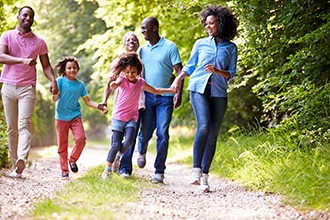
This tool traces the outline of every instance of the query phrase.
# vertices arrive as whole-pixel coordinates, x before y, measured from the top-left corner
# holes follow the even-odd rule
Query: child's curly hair
[[[65,76],[65,72],[66,64],[69,62],[75,62],[79,71],[80,68],[79,65],[77,58],[72,56],[67,56],[69,57],[64,57],[56,63],[55,68],[57,68],[58,74],[58,76]]]
[[[208,16],[214,16],[216,19],[218,23],[218,31],[217,36],[221,38],[222,39],[229,41],[235,38],[238,34],[237,28],[239,24],[238,20],[235,16],[227,7],[223,6],[211,5],[209,5],[205,7],[204,11],[201,12],[200,17],[201,22],[205,27],[206,23],[206,20]]]
[[[141,75],[142,69],[142,64],[136,53],[123,53],[123,54],[119,56],[119,59],[114,68],[114,72],[112,78],[111,76],[111,81],[113,81],[117,79],[122,71],[128,66],[132,66],[137,68],[137,71],[138,75]]]

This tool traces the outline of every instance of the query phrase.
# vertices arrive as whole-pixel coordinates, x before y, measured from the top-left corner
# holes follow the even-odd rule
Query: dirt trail
[[[136,203],[126,203],[121,206],[116,206],[118,213],[121,213],[118,219],[131,219],[135,220],[150,219],[166,220],[171,219],[199,219],[222,219],[226,220],[239,219],[298,219],[302,220],[313,219],[330,219],[329,213],[311,212],[303,214],[292,208],[281,204],[281,198],[277,195],[266,195],[261,192],[251,192],[247,191],[236,183],[220,178],[210,174],[209,182],[211,187],[211,193],[201,193],[196,186],[189,185],[191,168],[174,162],[169,158],[167,164],[164,185],[160,187],[150,188],[143,190],[140,201]],[[0,178],[1,189],[0,196],[0,203],[1,219],[23,219],[26,214],[37,200],[44,197],[51,197],[56,190],[64,186],[68,182],[60,180],[60,172],[57,153],[55,148],[34,149],[32,153],[38,153],[44,156],[40,158],[31,158],[32,165],[24,171],[24,178],[20,179],[12,179],[5,176],[10,170],[2,170],[3,175]],[[81,157],[77,163],[79,168],[78,174],[70,174],[73,180],[84,174],[87,170],[100,164],[103,164],[108,151],[107,147],[86,147]],[[153,167],[154,155],[147,154],[147,166],[143,169],[134,169],[134,175],[148,179],[151,179],[154,171]],[[134,165],[136,160],[135,155],[133,159]]]

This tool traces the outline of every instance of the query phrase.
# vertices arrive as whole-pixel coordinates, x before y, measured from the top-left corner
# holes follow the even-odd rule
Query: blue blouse
[[[227,93],[228,81],[233,78],[236,72],[237,58],[237,47],[234,43],[227,41],[220,40],[217,45],[213,36],[210,37],[198,39],[195,43],[191,52],[190,58],[186,64],[183,69],[190,77],[188,86],[188,90],[200,93],[204,93],[206,87],[209,80],[211,84],[211,97],[227,97]],[[218,74],[205,72],[204,67],[208,64],[213,64],[217,69],[229,71],[230,75],[230,79],[227,79],[222,76]]]

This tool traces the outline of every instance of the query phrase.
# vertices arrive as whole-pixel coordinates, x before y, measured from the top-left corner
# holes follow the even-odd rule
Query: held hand
[[[58,94],[58,87],[56,81],[52,81],[51,84],[50,88],[50,92],[54,95]]]
[[[173,91],[175,92],[173,93],[177,93],[178,91],[178,86],[179,88],[178,83],[178,82],[177,78],[176,78],[171,85],[170,89]]]
[[[108,109],[106,104],[104,103],[100,103],[97,105],[97,109],[101,110],[103,113],[103,114],[107,114],[108,113]]]
[[[103,114],[107,114],[108,112],[108,108],[105,106],[103,106],[103,111],[102,109]]]
[[[170,93],[175,94],[177,93],[177,90],[174,88],[170,87],[169,90]]]

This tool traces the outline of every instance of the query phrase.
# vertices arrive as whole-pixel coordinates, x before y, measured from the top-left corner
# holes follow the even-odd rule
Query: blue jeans
[[[156,129],[157,142],[156,147],[157,153],[156,158],[154,163],[155,173],[159,174],[163,174],[166,168],[165,164],[167,156],[169,143],[169,126],[172,118],[173,108],[173,96],[168,96],[156,95],[146,92],[145,93],[145,98],[146,110],[142,113],[141,122],[141,126],[140,131],[138,135],[138,152],[141,154],[145,154],[147,151],[148,143],[152,136],[155,129]]]
[[[121,159],[121,161],[119,169],[119,173],[127,173],[130,175],[132,174],[133,168],[132,161],[133,153],[135,148],[136,140],[139,128],[140,128],[141,115],[142,109],[139,109],[139,115],[134,136],[134,139],[132,144],[129,148],[123,155]]]
[[[136,124],[137,124],[133,119],[128,122],[120,121],[121,120],[112,119],[112,124],[111,122],[112,130],[111,147],[108,153],[107,160],[107,162],[112,163],[114,160],[116,156],[117,152],[125,153],[130,147],[133,143],[135,138],[136,128]]]
[[[202,94],[195,92],[190,91],[190,100],[193,108],[197,123],[197,129],[194,141],[193,152],[193,164],[194,168],[201,168],[203,173],[208,174],[215,152],[217,139],[220,129],[221,125],[227,106],[227,98],[211,97],[208,93]]]

